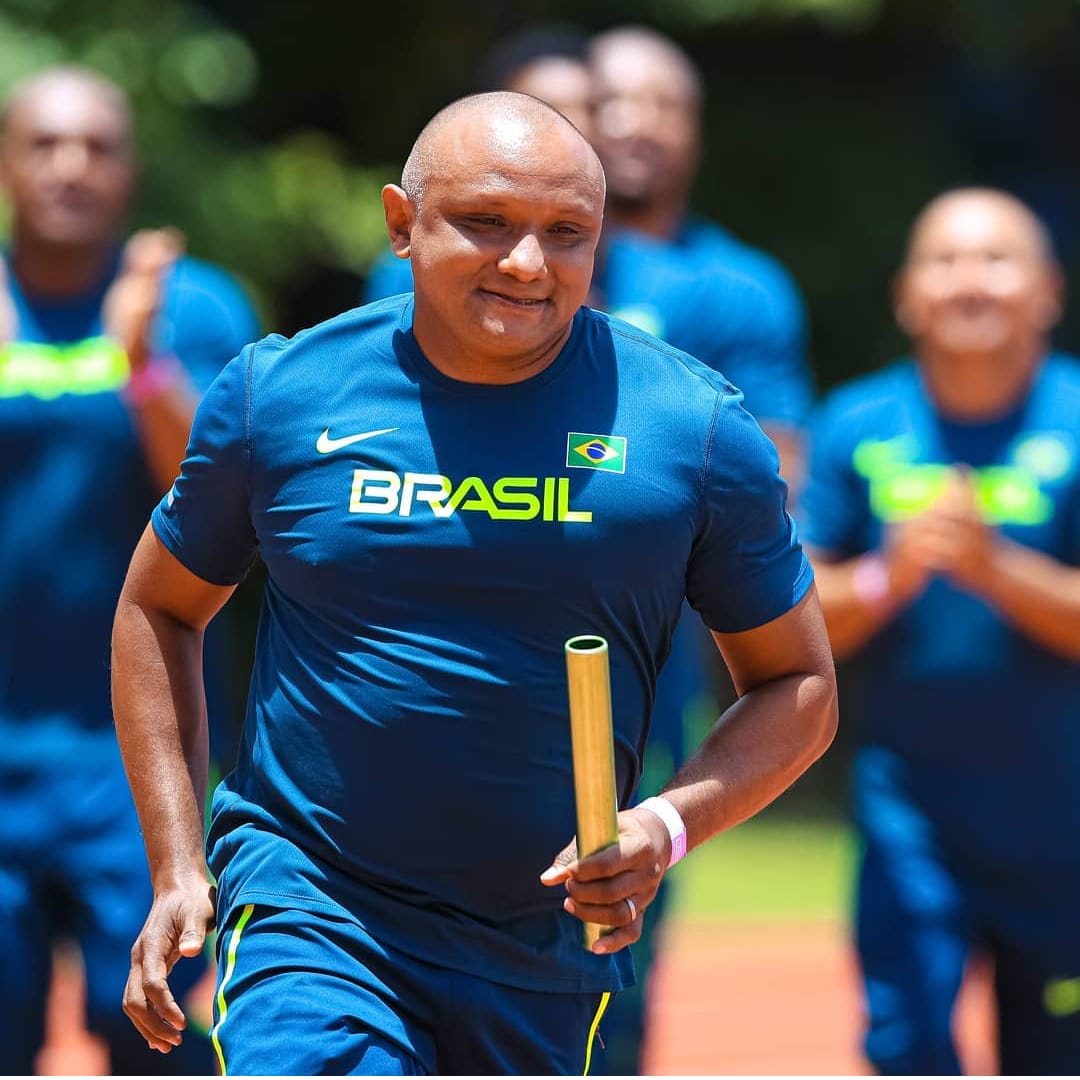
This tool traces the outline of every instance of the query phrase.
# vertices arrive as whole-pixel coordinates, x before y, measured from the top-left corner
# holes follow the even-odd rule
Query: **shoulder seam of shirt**
[[[704,513],[707,506],[707,481],[716,432],[717,424],[723,403],[728,394],[728,390],[723,390],[717,393],[708,430],[699,478],[700,487],[699,496],[701,506]]]
[[[708,373],[718,377],[724,382],[724,389],[712,388],[719,393],[727,393],[731,385],[727,377],[698,357],[677,348],[659,338],[640,330],[636,331],[648,340],[643,341],[634,334],[630,334],[621,326],[615,326],[613,320],[606,312],[598,311],[596,313],[604,317],[610,331],[630,342],[636,343],[660,353],[676,361],[692,376],[709,383]],[[705,371],[696,371],[686,363],[686,359],[691,359],[703,367]]]

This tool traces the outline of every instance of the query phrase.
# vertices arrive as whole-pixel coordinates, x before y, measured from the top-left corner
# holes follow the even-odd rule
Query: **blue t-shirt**
[[[751,280],[768,295],[773,321],[772,355],[776,370],[772,378],[784,378],[786,394],[796,395],[791,400],[792,412],[787,417],[802,420],[811,403],[813,383],[808,356],[808,317],[801,291],[789,271],[770,253],[746,243],[716,223],[697,215],[688,215],[673,242],[674,250],[704,268],[714,267]]]
[[[159,496],[147,473],[143,450],[130,413],[118,393],[130,374],[123,354],[102,335],[101,304],[120,262],[118,254],[97,286],[80,297],[55,300],[25,294],[8,264],[7,277],[17,316],[17,340],[0,347],[0,625],[0,762],[38,761],[86,755],[88,744],[71,738],[76,731],[99,736],[104,751],[115,754],[108,669],[112,620],[133,549]],[[228,359],[259,334],[254,312],[235,282],[220,269],[186,257],[170,271],[155,334],[155,350],[177,356],[200,389],[207,387]]]
[[[699,359],[722,374],[742,392],[745,406],[764,426],[800,427],[806,419],[814,389],[806,353],[806,321],[801,299],[789,275],[774,259],[699,218],[689,219],[674,242],[665,242],[631,229],[606,229],[593,278],[592,303]],[[696,618],[687,611],[659,683],[644,791],[650,795],[680,766],[686,755],[686,708],[712,693],[708,657],[713,645]],[[366,282],[365,297],[369,301],[412,290],[411,264],[387,249],[376,261]]]
[[[609,232],[605,253],[594,281],[607,311],[638,325],[724,374],[743,394],[746,408],[762,423],[798,428],[806,418],[813,395],[813,381],[806,353],[805,317],[794,284],[774,260],[738,242],[718,228],[694,221],[672,242],[664,242],[632,230]]]
[[[919,789],[961,851],[1080,862],[1080,804],[1075,787],[1080,771],[1080,666],[1047,650],[1005,621],[985,602],[936,578],[925,593],[865,645],[860,654],[860,716],[863,740],[904,757],[919,778]],[[1007,537],[1074,567],[1080,560],[1080,362],[1059,353],[1046,358],[1029,393],[1012,411],[990,423],[961,423],[940,414],[931,403],[917,365],[905,360],[831,392],[813,420],[807,481],[800,504],[800,530],[805,542],[834,558],[847,559],[880,546],[884,527],[925,510],[943,490],[949,466],[960,462],[972,468],[983,516]]]
[[[741,632],[784,614],[806,593],[812,576],[785,510],[775,451],[722,376],[630,326],[583,307],[559,357],[539,375],[508,386],[463,383],[442,375],[422,354],[412,334],[412,296],[404,295],[354,310],[289,339],[268,337],[225,368],[197,412],[190,455],[174,488],[153,513],[154,528],[172,553],[197,576],[222,585],[238,581],[258,551],[269,573],[239,765],[217,790],[208,845],[222,900],[354,911],[377,937],[404,951],[513,985],[573,991],[618,988],[630,977],[628,954],[599,958],[582,950],[580,922],[562,911],[562,890],[542,887],[538,876],[575,832],[564,643],[575,634],[600,634],[609,640],[618,792],[624,807],[637,781],[654,690],[685,595],[711,627]]]

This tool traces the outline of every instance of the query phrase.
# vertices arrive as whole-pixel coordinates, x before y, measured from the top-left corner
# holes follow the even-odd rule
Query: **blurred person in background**
[[[193,1038],[177,1058],[164,1059],[146,1048],[119,1008],[132,944],[152,895],[141,836],[112,725],[108,668],[111,625],[124,574],[149,510],[172,482],[184,453],[198,393],[259,329],[253,310],[236,283],[222,271],[183,255],[183,237],[172,229],[140,231],[123,243],[122,231],[135,186],[135,144],[130,106],[120,88],[90,70],[61,67],[46,70],[13,87],[0,116],[0,186],[11,213],[10,245],[0,260],[0,610],[0,1003],[0,1066],[8,1073],[32,1073],[42,1041],[53,945],[64,938],[79,942],[85,970],[87,1027],[105,1039],[115,1073],[209,1073],[213,1062],[207,1039]],[[185,971],[177,992],[184,995],[205,971],[205,963]]]
[[[1063,285],[1047,230],[1024,203],[997,189],[961,189],[938,196],[917,216],[895,290],[896,320],[911,340],[914,355],[832,391],[814,417],[800,529],[814,563],[834,653],[858,659],[860,732],[853,777],[854,815],[862,846],[854,925],[868,1015],[864,1050],[875,1068],[886,1074],[955,1074],[961,1067],[952,1035],[952,1013],[970,956],[992,958],[1002,1074],[1074,1074],[1080,1059],[1080,802],[1075,792],[1080,769],[1080,362],[1051,348],[1050,334],[1061,313]]]
[[[612,28],[594,36],[590,46],[593,104],[591,139],[604,165],[609,187],[606,229],[610,236],[651,240],[674,250],[694,276],[721,271],[715,286],[722,298],[729,288],[727,275],[736,275],[756,283],[767,295],[772,332],[755,353],[745,353],[724,366],[724,373],[744,392],[747,405],[780,450],[783,472],[796,490],[801,469],[801,427],[814,391],[808,359],[806,315],[802,295],[790,274],[773,256],[738,239],[732,232],[690,210],[689,199],[702,162],[704,91],[702,74],[680,45],[650,27],[629,25]],[[678,319],[669,314],[664,324],[651,329],[665,339],[677,330]],[[640,256],[641,273],[649,274],[647,247]],[[612,275],[615,260],[602,274]],[[613,238],[608,249],[618,251]]]
[[[743,391],[745,404],[777,446],[796,507],[801,467],[801,428],[813,396],[804,304],[792,277],[773,257],[738,240],[732,233],[690,211],[689,198],[702,159],[703,76],[682,48],[650,27],[618,26],[592,37],[589,56],[593,102],[590,136],[604,165],[609,187],[604,243],[594,280],[594,303],[707,361]],[[670,657],[659,684],[641,791],[652,795],[685,760],[689,728],[696,714],[715,711],[733,692],[714,662],[704,626],[687,608],[676,630]],[[665,884],[650,910],[641,941],[635,945],[635,961],[643,974],[637,986],[614,1003],[605,1034],[611,1049],[600,1065],[613,1074],[641,1072],[647,1053],[649,971],[662,946],[659,934],[669,899]]]

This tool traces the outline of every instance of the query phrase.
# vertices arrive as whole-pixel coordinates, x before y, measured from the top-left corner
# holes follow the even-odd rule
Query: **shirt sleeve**
[[[249,570],[256,557],[256,540],[250,512],[251,400],[250,387],[256,346],[250,345],[225,367],[210,387],[196,411],[186,457],[174,485],[154,510],[151,519],[153,529],[166,548],[191,572],[214,585],[236,585]]]
[[[801,548],[794,523],[786,508],[787,487],[780,475],[776,448],[742,405],[742,394],[729,392],[720,399],[703,475],[703,523],[692,550],[687,576],[687,599],[712,629],[725,633],[741,632],[764,624],[786,613],[801,600],[812,584],[813,572]]]
[[[836,557],[845,558],[859,554],[858,541],[868,510],[866,497],[852,463],[852,421],[830,398],[815,410],[808,425],[807,468],[799,503],[800,526],[806,543]]]
[[[237,355],[245,345],[258,339],[261,334],[258,316],[244,291],[232,276],[219,267],[194,259],[186,258],[179,261],[171,271],[164,306],[155,327],[154,349],[176,356],[185,367],[199,393],[204,393],[226,363]]]
[[[798,295],[771,289],[741,274],[717,269],[710,274],[713,300],[698,309],[723,322],[705,336],[714,342],[725,342],[723,352],[715,357],[698,356],[722,373],[743,392],[745,408],[760,422],[798,428],[805,423],[814,395],[813,379],[807,355],[806,328],[804,313]]]

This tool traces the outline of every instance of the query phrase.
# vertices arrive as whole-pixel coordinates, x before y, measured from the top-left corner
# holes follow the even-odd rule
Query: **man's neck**
[[[37,296],[59,298],[79,295],[94,287],[101,280],[112,251],[98,247],[64,246],[21,240],[16,233],[10,256],[11,267],[23,291]]]
[[[459,382],[492,385],[508,385],[525,381],[541,373],[557,359],[570,336],[573,326],[572,322],[562,329],[556,337],[536,345],[533,350],[513,356],[482,355],[468,342],[459,340],[448,333],[443,325],[426,319],[421,305],[419,312],[414,308],[413,334],[420,349],[431,365],[444,375]]]
[[[663,241],[673,241],[678,235],[686,216],[686,208],[682,205],[635,205],[612,202],[608,211],[608,220],[613,227],[631,229]]]
[[[925,348],[918,359],[928,391],[937,408],[947,416],[974,422],[993,419],[1006,413],[1020,402],[1027,393],[1040,360],[1047,352],[1046,342],[1032,342],[1019,353],[1016,347],[998,354],[941,354]]]

